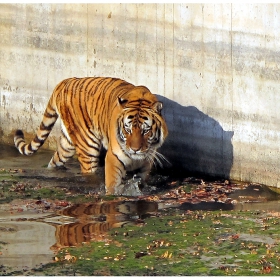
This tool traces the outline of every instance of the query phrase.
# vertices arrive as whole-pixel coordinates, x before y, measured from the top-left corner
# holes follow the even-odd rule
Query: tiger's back
[[[160,113],[162,105],[152,93],[144,86],[135,86],[123,80],[115,78],[88,77],[86,78],[70,78],[62,81],[55,88],[46,109],[39,130],[29,145],[25,143],[22,131],[17,131],[14,140],[16,146],[22,154],[29,155],[37,151],[48,136],[56,120],[60,116],[62,127],[57,149],[49,164],[49,167],[63,166],[76,152],[83,173],[95,172],[98,165],[99,157],[102,146],[107,150],[105,162],[105,183],[108,193],[114,193],[116,187],[120,185],[126,171],[138,169],[140,177],[144,180],[149,172],[155,159],[160,160],[155,149],[161,146],[168,133],[165,122]]]
[[[134,86],[122,80],[113,78],[89,78],[78,79],[80,78],[72,78],[62,81],[55,89],[53,95],[54,101],[64,126],[69,135],[71,140],[79,145],[80,144],[85,141],[87,142],[89,147],[96,148],[99,143],[98,139],[103,138],[105,148],[107,149],[108,129],[109,122],[108,119],[112,110],[117,104],[117,99],[127,91],[133,88]]]

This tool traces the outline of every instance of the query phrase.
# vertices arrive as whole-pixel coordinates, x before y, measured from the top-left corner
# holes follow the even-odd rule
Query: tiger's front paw
[[[110,195],[110,194],[114,195],[131,196],[139,196],[143,195],[143,194],[139,188],[139,186],[141,182],[141,178],[134,176],[133,178],[124,184],[121,184],[115,187],[111,187],[107,188],[106,186],[106,194]]]
[[[106,187],[106,195],[114,195],[119,196],[124,195],[124,193],[125,185],[123,184],[121,184],[115,187]]]

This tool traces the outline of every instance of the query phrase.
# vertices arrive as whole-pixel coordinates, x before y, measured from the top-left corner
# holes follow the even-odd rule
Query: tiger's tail
[[[14,142],[15,146],[19,151],[21,154],[26,155],[31,155],[34,153],[42,146],[49,135],[58,117],[58,115],[55,109],[54,109],[50,100],[46,109],[44,113],[43,119],[37,132],[35,136],[32,141],[28,144],[25,142],[24,135],[22,130],[17,130],[15,133],[14,138]]]

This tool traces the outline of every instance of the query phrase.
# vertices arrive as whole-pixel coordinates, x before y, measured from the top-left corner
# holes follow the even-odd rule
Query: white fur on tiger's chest
[[[146,166],[147,162],[144,157],[139,157],[134,159],[126,155],[124,155],[119,157],[124,164],[127,171],[131,171],[136,170],[142,168],[145,164]]]
[[[101,142],[103,147],[107,150],[108,150],[108,139],[105,137],[104,137]]]

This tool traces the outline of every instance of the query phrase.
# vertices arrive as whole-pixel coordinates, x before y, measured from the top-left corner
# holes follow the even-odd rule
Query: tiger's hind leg
[[[76,151],[75,147],[74,146],[70,140],[62,133],[62,134],[60,137],[57,150],[54,155],[50,161],[48,165],[49,168],[56,167],[64,166],[65,163],[72,157],[73,157]]]
[[[99,159],[101,151],[101,143],[99,143],[96,138],[94,142],[90,145],[89,143],[84,143],[86,147],[77,145],[76,150],[80,164],[81,172],[84,173],[95,173],[99,165]]]

